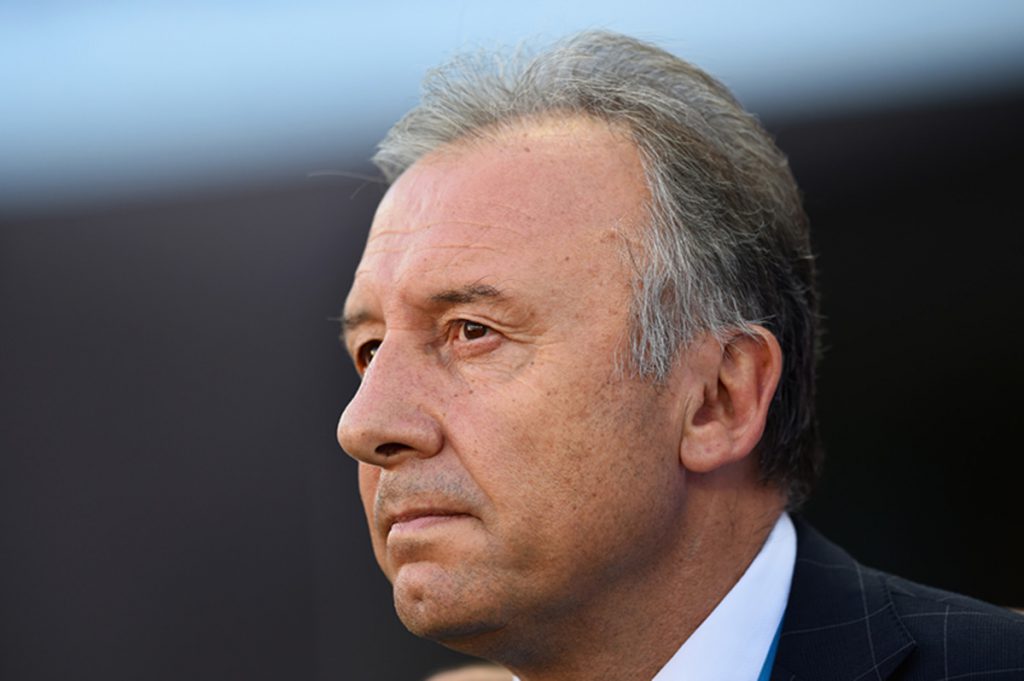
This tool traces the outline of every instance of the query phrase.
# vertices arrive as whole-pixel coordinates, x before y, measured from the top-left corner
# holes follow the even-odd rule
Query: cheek
[[[612,481],[612,466],[621,463],[621,440],[615,440],[629,425],[615,406],[604,403],[600,382],[576,380],[546,384],[542,381],[517,383],[492,390],[477,388],[471,399],[452,404],[448,414],[449,438],[478,487],[486,494],[503,521],[514,518],[533,523],[538,533],[554,527],[574,524],[574,512],[596,503]]]
[[[608,379],[609,370],[602,370],[577,371],[567,380],[519,383],[516,390],[477,391],[475,402],[462,404],[450,412],[462,422],[456,430],[467,434],[469,450],[477,453],[480,459],[472,472],[480,487],[500,506],[513,505],[540,525],[558,525],[570,532],[572,526],[607,520],[615,501],[640,505],[650,502],[649,494],[677,469],[673,433],[677,428],[669,417],[666,403],[648,387]]]

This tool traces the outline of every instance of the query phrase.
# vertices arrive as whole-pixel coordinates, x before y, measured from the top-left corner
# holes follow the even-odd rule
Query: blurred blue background
[[[45,2],[0,4],[0,679],[418,679],[461,658],[406,633],[391,611],[389,587],[373,563],[355,488],[354,467],[334,442],[335,420],[357,385],[334,324],[382,188],[368,159],[386,129],[415,102],[422,72],[460,50],[546,41],[585,27],[620,30],[657,43],[723,79],[776,137],[803,188],[819,259],[827,333],[819,402],[827,456],[826,476],[805,514],[820,528],[869,564],[1002,604],[1024,606],[1019,430],[1024,364],[1015,344],[1024,326],[1020,187],[1024,161],[1024,2],[887,2],[518,3],[394,2],[385,7],[321,2]]]
[[[801,117],[981,94],[1024,81],[1024,4],[1014,0],[863,2],[669,2],[625,3],[604,1],[546,3],[392,2],[387,6],[323,1],[206,3],[206,2],[5,3],[0,9],[0,78],[5,92],[0,113],[0,199],[8,209],[107,199],[279,179],[343,159],[366,159],[375,140],[414,102],[422,72],[459,50],[517,44],[525,38],[548,40],[580,28],[609,28],[651,40],[695,62],[728,84],[748,107],[766,117]]]

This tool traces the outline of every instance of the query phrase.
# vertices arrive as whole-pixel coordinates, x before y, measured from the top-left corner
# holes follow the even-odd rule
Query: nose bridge
[[[441,425],[432,414],[437,413],[437,393],[430,383],[429,356],[415,341],[412,333],[396,331],[388,334],[364,373],[359,389],[342,414],[338,427],[338,442],[349,455],[363,462],[380,466],[391,466],[410,456],[427,457],[440,451],[443,441]]]

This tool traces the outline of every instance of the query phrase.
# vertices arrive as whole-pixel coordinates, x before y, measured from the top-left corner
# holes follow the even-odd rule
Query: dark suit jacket
[[[927,587],[862,566],[804,522],[796,518],[798,549],[790,597],[771,679],[775,681],[937,681],[967,679],[982,681],[1024,680],[1024,616],[962,596]]]

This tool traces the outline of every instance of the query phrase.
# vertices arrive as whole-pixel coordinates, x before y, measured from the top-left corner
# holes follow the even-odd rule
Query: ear
[[[695,379],[686,411],[683,434],[680,445],[681,462],[686,469],[698,473],[709,473],[723,466],[743,459],[755,448],[763,433],[769,407],[781,376],[783,358],[779,343],[773,334],[761,326],[754,325],[749,328],[753,333],[738,334],[723,345],[710,337],[692,346],[692,352],[683,351],[687,360],[684,370],[690,372],[690,379]]]

